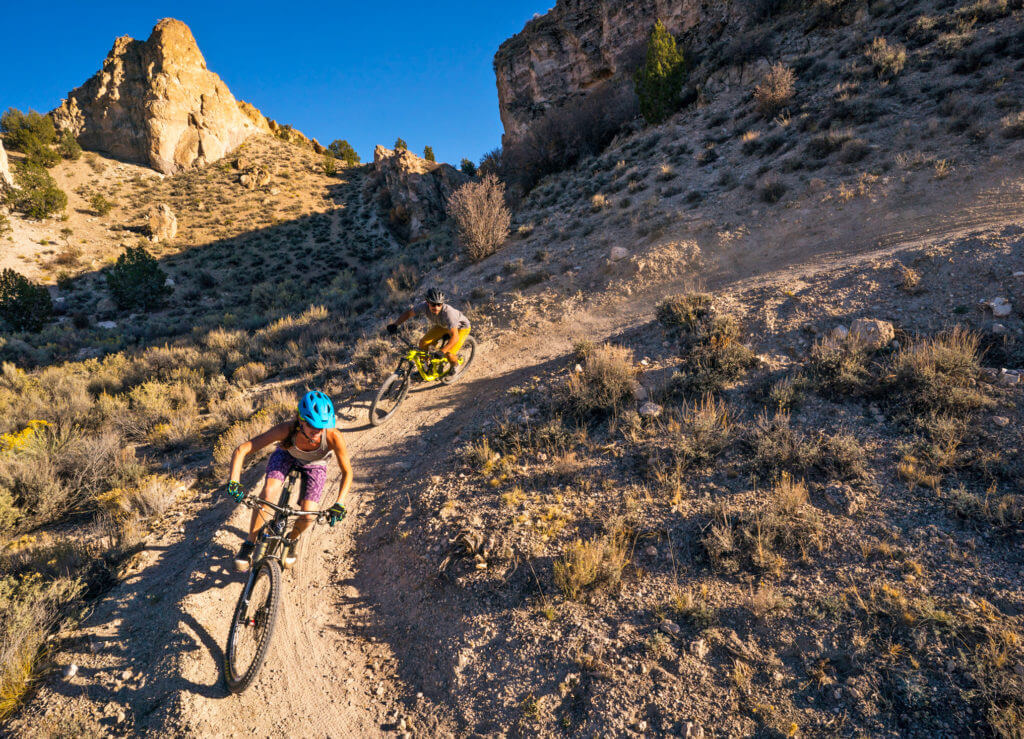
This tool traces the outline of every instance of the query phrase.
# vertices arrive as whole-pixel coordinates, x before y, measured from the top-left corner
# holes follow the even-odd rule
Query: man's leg
[[[457,353],[464,343],[470,332],[470,329],[460,329],[451,332],[445,345],[442,350],[446,356],[451,366],[449,372],[453,373],[458,371],[458,364]]]
[[[433,327],[419,340],[419,347],[421,351],[426,351],[437,341],[448,335],[448,330],[442,327]]]

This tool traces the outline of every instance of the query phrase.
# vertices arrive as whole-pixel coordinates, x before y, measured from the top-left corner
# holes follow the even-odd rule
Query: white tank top
[[[332,451],[328,446],[327,441],[328,429],[324,429],[319,448],[309,451],[299,449],[295,444],[295,435],[299,433],[297,430],[292,436],[292,444],[284,450],[295,459],[307,466],[316,465],[321,466],[325,466]]]

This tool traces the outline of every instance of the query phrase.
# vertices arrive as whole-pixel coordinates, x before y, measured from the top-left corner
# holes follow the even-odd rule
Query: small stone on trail
[[[830,335],[833,339],[840,340],[845,340],[849,335],[849,329],[843,325],[839,325],[834,327],[830,333]]]
[[[995,416],[992,420],[995,425],[999,427],[1006,427],[1010,423],[1010,419],[1006,417],[1002,416]]]
[[[994,323],[991,327],[991,332],[994,334],[1001,335],[1007,333],[1007,329],[1003,324],[999,323]]]
[[[1012,312],[1012,305],[1005,297],[997,297],[987,302],[987,303],[995,317],[1008,317]]]
[[[108,320],[106,321],[101,321],[96,324],[98,328],[107,329],[109,330],[117,327],[117,322]]]
[[[675,636],[679,634],[681,630],[680,626],[674,622],[666,619],[661,622],[659,628],[665,633]]]
[[[652,557],[658,557],[658,550],[655,546],[651,545],[645,548],[645,555]]]
[[[699,639],[691,643],[689,650],[697,659],[704,659],[708,652],[708,647],[706,643],[703,639]]]
[[[639,416],[647,418],[656,418],[661,415],[663,408],[658,404],[648,401],[643,404],[639,410]]]
[[[70,663],[65,669],[63,675],[64,679],[70,679],[74,677],[77,673],[79,667],[74,663]]]
[[[629,256],[629,251],[623,247],[619,246],[611,247],[610,256],[611,261],[616,262],[626,258]]]

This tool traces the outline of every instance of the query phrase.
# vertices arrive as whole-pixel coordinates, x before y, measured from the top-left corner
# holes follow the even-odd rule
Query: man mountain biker
[[[439,288],[432,288],[427,291],[425,302],[406,311],[386,327],[389,334],[396,335],[401,324],[417,315],[425,315],[431,323],[431,327],[419,342],[419,350],[426,351],[435,343],[444,340],[440,350],[448,360],[449,367],[445,375],[450,376],[458,373],[459,369],[457,353],[470,333],[470,322],[465,315],[446,303],[444,294]]]
[[[336,456],[342,476],[338,501],[328,509],[330,524],[342,520],[346,513],[344,502],[353,478],[352,469],[341,433],[335,427],[334,407],[330,398],[322,392],[314,390],[306,393],[301,399],[294,419],[277,425],[238,446],[233,453],[227,493],[240,502],[245,494],[239,482],[245,456],[274,443],[278,445],[268,460],[264,485],[260,496],[261,500],[278,501],[287,475],[294,469],[300,471],[302,484],[301,507],[303,511],[318,511],[327,476],[327,460],[332,453]],[[253,511],[248,537],[240,547],[234,561],[236,568],[241,571],[248,570],[255,543],[263,525],[273,517],[262,507]],[[313,523],[314,516],[302,516],[297,518],[287,539],[281,565],[288,568],[295,564],[298,537]]]

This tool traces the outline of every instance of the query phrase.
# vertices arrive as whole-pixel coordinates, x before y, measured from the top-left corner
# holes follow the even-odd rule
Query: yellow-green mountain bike
[[[453,371],[449,371],[449,364],[444,355],[439,352],[421,350],[409,344],[395,371],[385,379],[370,407],[369,422],[376,427],[392,417],[406,397],[412,382],[417,381],[452,384],[463,377],[471,364],[475,355],[476,343],[472,336],[468,336],[456,354],[459,364]]]

